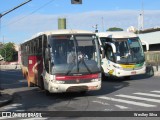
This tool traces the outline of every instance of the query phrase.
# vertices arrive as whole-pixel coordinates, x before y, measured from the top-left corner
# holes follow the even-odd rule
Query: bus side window
[[[47,46],[48,42],[47,41],[47,37],[45,36],[43,36],[43,55],[45,67],[46,70],[49,74],[49,66],[48,55],[47,57],[48,53],[46,52],[49,52]]]
[[[107,45],[106,48],[106,56],[108,60],[114,61],[114,56],[113,51],[111,46]]]
[[[33,54],[33,42],[31,40],[30,44],[31,52],[30,50],[32,56]]]
[[[39,37],[38,44],[38,54],[40,54],[41,56],[42,52],[42,37]]]
[[[37,55],[37,39],[34,39],[33,44],[33,51],[34,55]]]

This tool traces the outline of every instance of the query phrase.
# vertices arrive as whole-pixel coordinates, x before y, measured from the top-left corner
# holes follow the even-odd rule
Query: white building
[[[149,51],[160,51],[160,28],[156,28],[158,29],[148,29],[140,32],[139,36],[141,40],[145,41],[149,43]]]

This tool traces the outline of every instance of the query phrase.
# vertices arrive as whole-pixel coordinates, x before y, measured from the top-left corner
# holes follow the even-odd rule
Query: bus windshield
[[[115,55],[117,63],[135,63],[135,64],[144,62],[145,58],[144,57],[144,53],[142,47],[142,46],[138,37],[134,37],[136,38],[127,38],[115,39],[113,40],[115,44],[116,48],[116,55]]]
[[[51,74],[71,75],[82,74],[88,74],[100,72],[100,66],[99,55],[97,54],[98,50],[98,45],[97,41],[93,35],[66,35],[68,36],[62,35],[64,36],[50,36],[49,43],[50,47],[51,59]]]

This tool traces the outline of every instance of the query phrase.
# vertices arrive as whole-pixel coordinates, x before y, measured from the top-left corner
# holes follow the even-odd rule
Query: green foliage
[[[14,57],[17,52],[16,51],[14,45],[15,44],[10,42],[5,44],[4,44],[2,48],[0,49],[0,53],[5,60],[6,61],[10,62],[13,61],[14,61]]]
[[[110,28],[106,31],[123,31],[123,29],[122,28],[113,27],[111,28]]]

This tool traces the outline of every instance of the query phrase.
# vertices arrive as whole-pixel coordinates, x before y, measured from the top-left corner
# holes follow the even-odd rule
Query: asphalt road
[[[5,70],[0,72],[0,77],[1,87],[5,89],[2,90],[14,96],[14,101],[10,104],[6,106],[0,108],[0,111],[18,112],[35,111],[51,111],[50,114],[54,116],[53,111],[78,111],[76,112],[83,111],[90,111],[85,113],[85,118],[87,120],[91,118],[96,120],[98,118],[95,118],[96,114],[100,116],[104,116],[107,117],[107,113],[102,113],[96,112],[98,111],[109,112],[110,117],[108,118],[115,120],[114,116],[122,116],[125,118],[119,117],[115,117],[122,120],[127,119],[127,115],[139,113],[143,112],[152,113],[156,115],[156,111],[160,116],[160,77],[156,76],[151,77],[147,77],[144,75],[132,77],[131,80],[117,79],[111,79],[103,81],[101,90],[97,91],[88,91],[85,95],[78,93],[71,93],[51,94],[50,96],[46,96],[44,91],[40,90],[38,87],[34,87],[28,88],[27,85],[27,81],[22,77],[21,71],[17,70]],[[134,120],[139,118],[131,117],[130,119]],[[47,117],[42,118],[45,119],[52,119]],[[123,113],[128,111],[132,113]],[[139,115],[146,116],[143,113]],[[69,117],[65,117],[65,119],[70,119]],[[100,117],[100,119],[105,119],[104,117]],[[160,119],[155,117],[153,118],[158,120]],[[77,117],[73,119],[81,119]],[[86,113],[89,117],[86,117]],[[60,116],[58,119],[62,119]],[[91,111],[96,111],[92,113]],[[58,114],[63,114],[62,112]],[[148,119],[153,119],[149,117]]]

